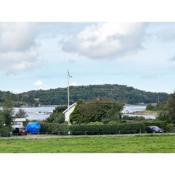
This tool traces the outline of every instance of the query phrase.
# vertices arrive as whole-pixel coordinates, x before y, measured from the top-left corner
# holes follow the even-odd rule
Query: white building
[[[71,114],[74,110],[77,104],[78,103],[73,103],[70,107],[69,105],[69,109],[68,107],[64,112],[63,110],[63,113],[65,117],[65,121],[69,123],[67,124],[70,124],[70,116]]]
[[[26,122],[26,118],[13,118],[12,127],[13,129],[18,128],[24,128],[24,122]]]

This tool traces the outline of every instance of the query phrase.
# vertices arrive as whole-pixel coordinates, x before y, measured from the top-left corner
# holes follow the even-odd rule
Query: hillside
[[[100,85],[78,86],[71,86],[70,89],[70,99],[71,103],[72,103],[80,99],[87,100],[93,99],[99,97],[110,99],[111,99],[122,102],[131,104],[144,103],[154,103],[158,101],[163,101],[167,99],[168,95],[167,93],[160,93],[148,92],[123,85],[116,85],[118,84],[112,85],[106,84],[104,85]],[[31,91],[15,95],[13,95],[13,99],[17,102],[17,101],[24,104],[25,103],[32,105],[39,102],[37,102],[38,98],[41,105],[52,105],[67,104],[67,89],[65,88],[56,88],[58,89],[43,90],[39,90]]]
[[[5,98],[9,96],[11,96],[12,99],[15,99],[16,97],[16,95],[8,91],[0,91],[0,104],[2,104],[3,103]]]

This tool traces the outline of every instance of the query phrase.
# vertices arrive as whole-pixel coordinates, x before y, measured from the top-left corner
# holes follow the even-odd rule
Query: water
[[[32,120],[43,120],[49,117],[50,115],[57,106],[44,106],[40,107],[28,107],[14,108],[16,114],[19,110],[20,109],[24,110],[27,114],[28,115],[27,119]]]
[[[27,107],[19,108],[15,108],[15,114],[19,109],[23,109],[28,115],[28,117],[26,117],[30,120],[43,120],[49,117],[49,116],[53,111],[56,107],[57,106],[44,106],[42,107]],[[146,107],[145,105],[125,105],[124,109],[123,109],[122,113],[130,113],[138,111],[143,111],[147,108]],[[146,119],[151,118],[151,119],[155,119],[155,116],[151,115],[139,115],[145,117]],[[130,117],[134,116],[131,114],[129,114]]]
[[[138,111],[136,112],[140,111],[139,112],[147,110],[146,109],[146,105],[127,105],[129,104],[125,105],[125,106],[122,112],[123,113],[131,117],[137,116],[134,114],[129,114],[132,113]],[[144,117],[146,119],[156,119],[156,116],[154,115],[136,115],[139,117]]]
[[[121,112],[124,113],[130,113],[138,111],[140,112],[141,111],[145,111],[146,109],[146,105],[132,105],[126,104],[124,107],[123,111]]]

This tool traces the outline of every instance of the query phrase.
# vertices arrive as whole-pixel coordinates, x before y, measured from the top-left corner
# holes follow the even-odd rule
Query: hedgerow
[[[140,133],[144,133],[145,131],[145,125],[141,123],[124,123],[114,124],[96,125],[89,125],[85,124],[77,125],[64,125],[49,123],[42,123],[41,132],[41,133],[45,134],[49,134],[66,135],[70,134],[73,135],[92,135],[111,134],[129,134]]]

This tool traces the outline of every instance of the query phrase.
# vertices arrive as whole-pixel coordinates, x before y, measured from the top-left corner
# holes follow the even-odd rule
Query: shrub
[[[128,123],[109,124],[103,125],[105,124],[95,125],[93,124],[89,125],[85,124],[81,125],[63,125],[51,123],[42,123],[41,128],[41,133],[45,134],[49,134],[66,135],[70,134],[75,135],[92,135],[111,134],[126,134],[143,133],[145,132],[145,125],[140,123],[132,123],[126,124]]]
[[[10,130],[10,128],[8,127],[1,127],[0,130],[0,136],[3,137],[9,137],[11,135]]]
[[[64,125],[55,123],[41,123],[41,128],[40,133],[45,134],[52,134],[63,135],[67,135],[69,131],[69,129],[68,125]]]
[[[91,122],[86,125],[103,125],[103,122]]]
[[[153,104],[149,104],[146,106],[146,110],[155,111],[156,110],[156,106],[152,105]]]
[[[49,117],[49,118],[46,119],[46,122],[53,123],[64,123],[65,122],[65,118],[63,112],[67,107],[65,106],[58,106]]]
[[[129,134],[136,133],[145,132],[145,128],[144,124],[128,124],[124,123],[126,124],[115,124],[97,125],[71,125],[70,127],[70,131],[72,135],[92,135],[109,134]]]
[[[119,123],[119,122],[115,120],[112,120],[107,123],[109,125],[115,125]]]
[[[64,114],[59,112],[60,113],[55,113],[51,114],[49,118],[47,118],[46,122],[47,120],[47,122],[60,123],[64,123],[65,121],[65,119]]]
[[[138,121],[143,120],[147,120],[143,117],[139,116],[135,116],[123,115],[122,120],[136,120]]]
[[[174,126],[175,125],[171,123],[167,123],[166,126],[166,131],[169,132],[173,132]]]

